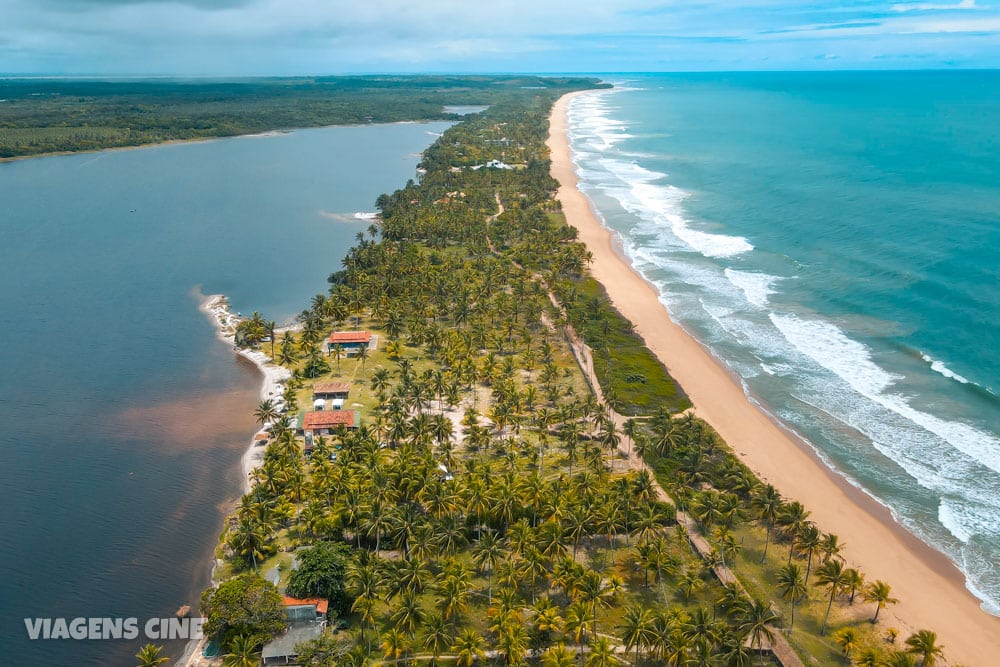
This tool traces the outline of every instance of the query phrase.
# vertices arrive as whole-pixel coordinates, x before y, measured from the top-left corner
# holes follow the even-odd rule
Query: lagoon
[[[14,664],[83,665],[127,664],[143,641],[28,640],[24,618],[123,617],[169,617],[181,604],[194,604],[208,580],[211,559],[226,512],[240,492],[239,459],[252,431],[259,376],[216,338],[214,328],[198,309],[200,294],[226,293],[236,311],[258,311],[280,323],[289,320],[326,286],[325,276],[341,268],[341,258],[371,221],[353,214],[373,210],[375,198],[413,178],[419,155],[449,123],[403,124],[329,128],[119,151],[50,157],[0,164],[0,286],[0,309],[7,323],[0,351],[0,482],[4,508],[0,550],[0,631],[6,662]],[[184,643],[172,642],[166,653],[178,658]]]

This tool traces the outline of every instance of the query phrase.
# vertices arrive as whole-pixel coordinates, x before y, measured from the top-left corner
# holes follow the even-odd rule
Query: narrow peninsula
[[[419,179],[377,200],[379,215],[291,328],[280,332],[258,316],[232,323],[232,340],[285,368],[280,395],[264,396],[255,412],[262,429],[252,444],[258,462],[219,542],[216,581],[200,600],[207,635],[186,664],[253,664],[346,665],[433,664],[652,665],[941,665],[945,654],[970,664],[987,665],[998,622],[977,610],[947,571],[938,571],[879,514],[871,514],[750,403],[723,369],[668,318],[652,290],[622,261],[576,187],[565,133],[566,94],[599,86],[597,81],[552,79],[541,87],[506,88],[486,109],[449,128],[423,155]]]

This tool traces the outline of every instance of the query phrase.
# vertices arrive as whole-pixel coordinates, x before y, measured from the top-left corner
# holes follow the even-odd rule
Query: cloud
[[[979,9],[976,5],[976,0],[962,0],[956,4],[915,3],[904,3],[892,5],[892,11],[897,12],[928,11],[974,10]]]
[[[979,18],[959,19],[938,19],[930,18],[900,25],[900,31],[917,34],[940,33],[959,33],[996,34],[1000,33],[1000,17],[983,17]]]
[[[863,28],[875,28],[883,25],[882,21],[855,21],[851,22],[831,23],[793,26],[780,28],[770,30],[760,31],[762,35],[792,33],[797,33],[821,31],[832,31],[853,30]]]
[[[134,5],[136,6],[173,3],[174,4],[205,8],[206,9],[240,7],[250,5],[256,0],[37,0],[36,5],[40,8],[47,7],[51,10],[60,11],[91,11],[105,9],[110,7]]]
[[[930,52],[940,48],[942,64],[970,51],[951,41],[925,45],[918,34],[982,32],[1000,13],[967,0],[956,4],[884,4],[875,9],[870,1],[814,0],[806,5],[798,0],[617,0],[613,2],[572,2],[568,0],[493,0],[487,4],[455,0],[293,0],[0,0],[4,7],[0,30],[0,71],[119,74],[256,75],[428,71],[623,71],[752,67],[813,67],[817,54],[840,53],[839,66],[863,66],[875,40],[888,42],[880,53]],[[979,66],[997,66],[996,49],[985,49],[977,42],[973,49],[982,50]],[[957,20],[987,19],[974,27]],[[974,16],[954,10],[977,10]]]

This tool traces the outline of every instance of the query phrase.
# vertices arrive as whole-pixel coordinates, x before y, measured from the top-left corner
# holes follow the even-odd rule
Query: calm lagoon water
[[[216,338],[208,319],[198,309],[198,294],[226,293],[235,309],[284,322],[305,307],[369,222],[353,214],[372,210],[376,197],[413,178],[420,153],[448,123],[431,123],[313,129],[275,135],[0,163],[0,310],[6,323],[0,358],[0,488],[3,510],[0,550],[0,639],[4,664],[71,665],[127,665],[142,642],[28,641],[25,617],[170,617],[181,604],[194,603],[208,580],[210,561],[228,504],[240,494],[238,462],[252,432],[259,375]],[[168,654],[178,657],[184,643],[168,643]]]

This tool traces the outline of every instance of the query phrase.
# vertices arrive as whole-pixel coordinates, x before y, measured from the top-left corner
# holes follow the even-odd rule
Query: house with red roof
[[[321,410],[317,411],[306,412],[302,417],[300,430],[307,436],[332,434],[338,427],[343,426],[349,429],[356,429],[360,423],[359,414],[354,410]]]
[[[304,621],[323,620],[327,618],[328,606],[329,603],[327,599],[317,597],[300,599],[288,596],[283,596],[283,604],[286,613],[286,617],[289,622]]]
[[[330,334],[327,341],[328,352],[332,352],[338,345],[345,355],[349,356],[358,352],[362,347],[371,348],[373,338],[371,333],[367,331],[335,331]]]

